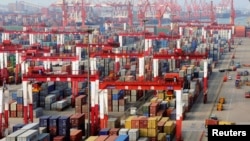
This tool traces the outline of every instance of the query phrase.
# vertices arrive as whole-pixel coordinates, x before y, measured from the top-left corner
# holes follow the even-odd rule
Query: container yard
[[[234,125],[249,124],[249,116],[247,111],[248,99],[250,97],[249,64],[247,56],[250,39],[248,26],[235,24],[236,12],[233,0],[216,3],[210,1],[206,3],[195,1],[190,2],[185,1],[186,7],[182,7],[177,1],[139,0],[136,4],[129,0],[122,2],[104,2],[100,4],[93,1],[89,3],[78,0],[59,0],[46,7],[23,1],[8,4],[8,8],[0,9],[0,101],[0,141],[185,141],[207,141],[208,125]],[[216,16],[220,8],[230,8],[229,23],[225,24],[219,23]],[[197,7],[203,7],[199,14],[197,16]],[[203,4],[209,5],[205,9]],[[190,13],[187,17],[184,13]],[[247,115],[241,117],[237,115]]]

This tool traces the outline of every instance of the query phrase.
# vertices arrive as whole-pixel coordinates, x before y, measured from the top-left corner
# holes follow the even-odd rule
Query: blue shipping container
[[[61,116],[59,119],[59,127],[63,127],[70,128],[70,117],[68,116]]]
[[[13,100],[17,100],[17,93],[15,92],[12,93],[12,98]]]
[[[59,120],[60,116],[51,116],[49,119],[49,126],[52,127],[58,127]]]
[[[49,127],[49,120],[50,116],[43,116],[39,118],[39,126],[42,127]]]
[[[99,131],[99,135],[109,135],[109,130],[111,129],[107,128],[104,128]]]
[[[14,132],[18,130],[24,126],[26,124],[20,124],[22,123],[18,124],[17,124],[13,126],[13,132]]]
[[[59,130],[58,134],[61,136],[70,136],[70,127],[68,128],[59,128]]]
[[[17,97],[17,104],[23,104],[23,97]]]
[[[117,141],[129,141],[129,136],[127,135],[120,135],[114,140]]]
[[[120,96],[119,98],[119,94],[112,94],[112,99],[115,100],[119,100]]]

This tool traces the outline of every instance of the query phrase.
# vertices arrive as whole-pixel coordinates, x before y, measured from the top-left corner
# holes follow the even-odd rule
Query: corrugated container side
[[[37,140],[38,134],[39,136],[38,130],[27,130],[27,131],[17,137],[17,141],[30,141]]]

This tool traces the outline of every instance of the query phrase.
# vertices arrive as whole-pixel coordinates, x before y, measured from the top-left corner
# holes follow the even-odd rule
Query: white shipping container
[[[22,129],[26,129],[27,130],[32,129],[36,129],[37,131],[39,127],[39,123],[30,123],[26,125],[21,128]]]
[[[45,97],[45,103],[52,103],[56,101],[56,95],[49,95]]]
[[[20,129],[10,134],[6,137],[6,141],[16,141],[18,136],[27,131],[26,129]]]
[[[62,110],[68,106],[69,105],[67,101],[68,100],[63,100],[55,102],[58,104],[56,106],[57,110]]]
[[[47,127],[39,127],[38,131],[39,129],[39,134],[46,133],[47,131]]]
[[[38,134],[39,136],[38,130],[34,130],[30,129],[32,130],[28,130],[22,134],[17,137],[17,141],[37,141]]]
[[[11,111],[16,111],[17,109],[17,102],[12,102],[14,103],[11,103],[10,107]]]
[[[120,129],[118,134],[121,135],[127,135],[129,131],[129,129],[123,128]]]
[[[133,141],[134,139],[134,141],[138,139],[139,137],[139,129],[131,129],[128,131],[129,139],[131,141]]]

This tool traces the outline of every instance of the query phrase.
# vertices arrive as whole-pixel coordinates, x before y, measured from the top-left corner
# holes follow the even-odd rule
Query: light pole
[[[144,38],[144,42],[143,51],[145,54],[146,44],[146,23],[148,20],[147,19],[143,19],[143,27],[144,25],[143,30],[144,34],[143,32]],[[145,91],[147,90],[143,90],[143,93],[144,101],[146,101],[146,92]],[[143,73],[144,71],[144,75],[143,78],[144,76],[143,80],[145,81],[146,76],[145,71],[145,67],[142,69],[144,69]],[[144,67],[145,65],[145,55],[143,56],[144,58]]]
[[[90,89],[91,91],[90,84],[90,72],[91,74],[90,70],[91,72],[90,67],[90,46],[89,35],[93,33],[92,32],[95,30],[91,29],[88,28],[87,30],[88,38],[88,45],[87,49],[88,61],[87,60],[88,65],[88,69],[87,73],[88,73],[87,77],[88,91],[88,125],[87,130],[88,128],[87,136],[88,138],[91,134],[91,125],[90,120],[91,122],[90,118],[90,116],[91,110],[90,112],[91,106],[91,96],[90,96],[91,94]]]

